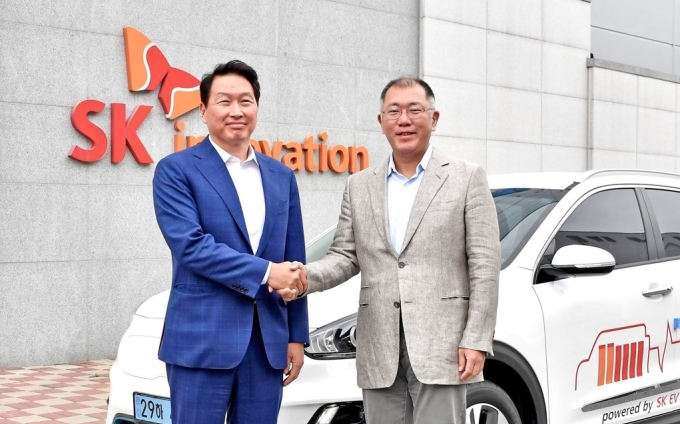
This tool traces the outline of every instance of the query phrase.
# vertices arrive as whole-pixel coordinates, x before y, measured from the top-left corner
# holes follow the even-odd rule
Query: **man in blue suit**
[[[153,195],[157,221],[172,254],[173,271],[172,284],[159,356],[166,364],[171,396],[173,424],[223,424],[226,413],[230,424],[276,424],[283,387],[297,378],[303,363],[303,345],[309,342],[306,299],[287,302],[306,289],[306,278],[296,262],[305,262],[305,250],[298,188],[292,171],[277,161],[254,151],[248,142],[257,123],[260,88],[256,71],[243,62],[234,60],[217,66],[213,72],[204,76],[200,86],[200,113],[210,135],[190,149],[169,155],[158,163],[153,182]]]

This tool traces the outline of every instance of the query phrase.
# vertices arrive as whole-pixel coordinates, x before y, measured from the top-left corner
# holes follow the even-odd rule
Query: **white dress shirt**
[[[211,143],[225,164],[236,189],[245,221],[250,243],[253,253],[257,252],[262,234],[266,213],[264,194],[259,164],[253,148],[249,145],[247,158],[242,162],[236,157],[231,155],[218,145],[209,137]],[[271,268],[271,261],[264,277],[262,284],[266,284]]]
[[[387,179],[388,220],[390,240],[397,253],[401,253],[402,246],[411,211],[422,179],[422,176],[432,155],[432,146],[430,145],[426,151],[417,167],[415,175],[410,178],[407,178],[399,173],[396,169],[392,155],[390,155]]]

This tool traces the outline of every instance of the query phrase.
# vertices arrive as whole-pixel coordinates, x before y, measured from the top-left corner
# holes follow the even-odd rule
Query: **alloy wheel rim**
[[[497,408],[492,405],[484,403],[480,403],[468,407],[466,411],[466,424],[510,424],[506,416]]]

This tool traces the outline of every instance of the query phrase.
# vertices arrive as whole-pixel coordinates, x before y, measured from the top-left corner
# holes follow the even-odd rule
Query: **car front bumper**
[[[293,424],[360,423],[362,418],[358,409],[355,405],[362,400],[362,394],[356,383],[355,359],[325,360],[317,360],[305,357],[305,363],[297,380],[283,390],[283,397],[278,424]],[[106,424],[133,423],[133,392],[139,392],[169,398],[169,388],[165,375],[150,379],[127,374],[120,362],[115,360],[110,371],[110,395]],[[343,415],[356,416],[354,418],[337,421]]]

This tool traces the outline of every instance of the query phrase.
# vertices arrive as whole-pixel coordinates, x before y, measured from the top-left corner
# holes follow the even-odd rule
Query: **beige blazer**
[[[333,243],[327,255],[319,261],[308,264],[308,293],[330,289],[361,271],[361,287],[357,323],[357,363],[358,385],[366,390],[391,386],[396,377],[399,354],[399,319],[402,314],[405,339],[413,370],[419,381],[428,384],[462,384],[458,367],[458,347],[491,352],[496,319],[500,257],[499,233],[495,207],[483,169],[476,165],[447,157],[435,148],[422,179],[408,222],[401,254],[396,253],[389,239],[386,190],[388,161],[350,176],[345,186],[338,225]],[[472,381],[482,381],[481,374]]]

